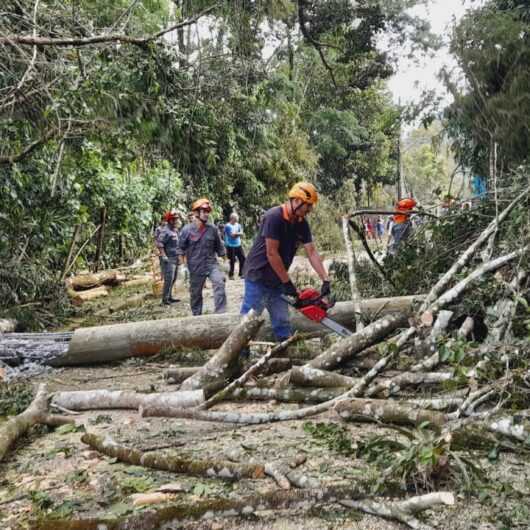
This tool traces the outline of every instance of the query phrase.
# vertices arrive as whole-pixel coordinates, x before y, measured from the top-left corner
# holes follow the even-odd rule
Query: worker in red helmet
[[[393,217],[393,225],[391,231],[392,242],[389,246],[388,254],[395,255],[400,244],[409,237],[412,225],[410,217],[413,210],[417,204],[413,197],[399,200],[396,205],[395,210],[396,212]]]
[[[181,231],[179,245],[179,254],[185,257],[189,273],[190,287],[190,303],[193,316],[202,314],[203,304],[202,291],[207,278],[211,281],[213,289],[215,313],[226,313],[225,277],[219,266],[217,257],[223,257],[227,254],[216,226],[208,221],[212,210],[212,205],[208,198],[203,197],[195,201],[192,205],[193,221],[185,226]]]
[[[290,189],[287,200],[284,204],[269,209],[263,216],[259,231],[246,260],[244,269],[245,289],[241,314],[246,314],[252,309],[259,313],[265,308],[269,313],[274,334],[277,340],[281,341],[293,334],[289,319],[288,304],[282,295],[294,298],[298,297],[297,289],[289,277],[288,270],[299,246],[303,245],[312,267],[322,280],[321,296],[330,296],[330,284],[328,275],[313,242],[309,225],[306,217],[318,203],[318,194],[314,185],[307,182],[298,182]]]
[[[181,300],[172,297],[172,290],[178,274],[178,248],[179,236],[177,228],[178,216],[177,212],[173,210],[164,214],[166,224],[160,231],[156,239],[156,245],[159,252],[161,268],[161,272],[164,283],[162,295],[162,305],[170,305]]]

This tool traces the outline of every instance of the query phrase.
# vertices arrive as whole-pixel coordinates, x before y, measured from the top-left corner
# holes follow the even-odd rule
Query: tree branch
[[[158,39],[167,33],[196,23],[199,19],[217,8],[217,4],[202,11],[194,17],[186,21],[180,22],[162,30],[155,34],[143,37],[134,37],[126,35],[100,35],[84,38],[65,37],[61,38],[57,38],[17,35],[11,35],[4,37],[0,37],[0,45],[8,45],[13,46],[17,45],[28,46],[73,46],[78,47],[104,43],[117,42],[125,44],[131,44],[139,46],[144,46],[150,42]]]

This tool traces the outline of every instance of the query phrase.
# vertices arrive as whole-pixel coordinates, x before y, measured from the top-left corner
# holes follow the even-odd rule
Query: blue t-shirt
[[[242,233],[241,225],[238,223],[233,224],[227,223],[224,228],[224,241],[226,246],[231,247],[241,247],[241,236],[234,236],[231,234],[238,233]]]

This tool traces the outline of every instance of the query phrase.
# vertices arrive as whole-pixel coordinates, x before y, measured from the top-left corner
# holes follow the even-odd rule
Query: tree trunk
[[[59,392],[54,394],[52,404],[71,410],[112,409],[139,409],[140,406],[167,407],[183,408],[199,406],[204,400],[204,393],[200,390],[144,394],[131,391],[93,390],[87,390],[83,391],[75,391]]]
[[[63,269],[61,276],[61,280],[64,280],[65,276],[70,264],[76,243],[80,233],[81,225],[76,223],[70,244],[68,253]]]
[[[407,324],[407,316],[404,314],[397,314],[383,317],[367,326],[360,331],[349,337],[344,338],[340,340],[319,356],[309,362],[307,366],[320,369],[328,370],[334,368],[340,364],[350,360],[358,353],[368,347],[379,342],[386,337],[396,329]]]
[[[219,350],[199,371],[183,382],[181,386],[182,390],[194,390],[200,388],[222,388],[225,384],[226,379],[231,377],[234,372],[234,367],[238,364],[239,355],[242,349],[248,346],[249,341],[254,338],[263,323],[263,318],[251,310],[232,331]]]
[[[114,286],[126,281],[127,278],[125,274],[117,270],[107,270],[96,273],[90,273],[77,275],[72,277],[67,280],[67,285],[76,291],[81,291],[104,285],[109,285]]]
[[[108,362],[125,359],[129,357],[154,355],[167,348],[184,348],[207,349],[218,348],[241,319],[241,315],[234,313],[228,313],[173,319],[165,319],[83,328],[76,330],[70,342],[68,351],[49,363],[53,366],[61,366],[91,364],[99,362]],[[361,302],[361,309],[367,318],[376,314],[383,314],[399,312],[410,314],[414,303],[422,298],[408,296],[392,298],[370,299]],[[303,332],[314,332],[327,333],[320,324],[315,323],[296,312],[291,315],[291,322],[294,329]],[[349,302],[336,303],[334,308],[329,312],[329,316],[343,325],[350,323],[353,316],[353,305]],[[260,341],[274,338],[267,320],[257,336]]]
[[[265,477],[264,465],[241,464],[218,460],[193,460],[189,458],[176,456],[159,451],[146,452],[120,445],[107,436],[105,438],[91,433],[86,433],[81,438],[82,442],[102,453],[123,462],[129,463],[134,465],[197,476],[212,478],[219,478],[227,480],[237,480],[243,478],[249,478],[256,479]]]
[[[428,422],[432,426],[439,428],[449,421],[447,415],[439,412],[417,408],[412,405],[389,400],[349,399],[338,402],[335,409],[339,416],[344,420],[354,421],[359,420],[417,426],[424,422]]]

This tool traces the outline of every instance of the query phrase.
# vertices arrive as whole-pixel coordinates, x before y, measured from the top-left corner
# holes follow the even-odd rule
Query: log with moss
[[[218,460],[200,460],[176,456],[159,451],[145,452],[118,444],[109,436],[103,437],[90,433],[86,433],[81,438],[82,442],[94,449],[110,457],[115,458],[120,461],[139,466],[202,477],[217,478],[229,480],[237,480],[243,478],[249,478],[256,479],[265,477],[264,466],[257,464],[242,464]]]

